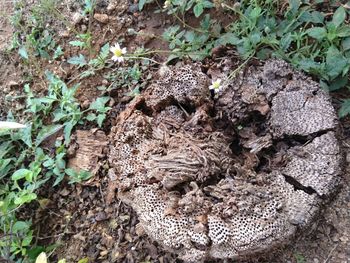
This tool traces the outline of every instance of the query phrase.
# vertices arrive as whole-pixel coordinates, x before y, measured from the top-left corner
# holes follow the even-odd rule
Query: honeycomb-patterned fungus
[[[163,68],[158,79],[120,115],[116,126],[112,127],[109,161],[113,168],[111,180],[117,186],[119,198],[128,204],[137,212],[141,225],[148,235],[187,262],[197,262],[212,258],[224,258],[243,259],[256,254],[269,252],[274,248],[289,241],[299,229],[307,226],[338,184],[341,164],[340,148],[335,135],[336,125],[336,115],[328,96],[317,84],[301,73],[292,70],[287,63],[279,60],[270,60],[261,67],[251,67],[228,86],[214,103],[208,88],[208,78],[196,68],[188,66],[181,68]]]

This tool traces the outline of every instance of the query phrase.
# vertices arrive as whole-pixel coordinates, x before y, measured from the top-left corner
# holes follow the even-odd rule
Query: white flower
[[[170,7],[171,5],[171,0],[166,0],[164,3],[163,8],[166,9]]]
[[[221,83],[221,79],[216,79],[218,80],[212,81],[212,85],[209,86],[209,89],[214,91],[215,95],[216,93],[217,95],[222,88]]]
[[[3,129],[17,129],[26,128],[26,126],[22,124],[14,122],[0,121],[0,130]]]
[[[222,87],[221,83],[221,79],[217,79],[217,80],[211,82],[213,83],[209,86],[209,90],[213,90],[214,94],[214,98],[218,98],[219,92],[221,91]]]
[[[125,47],[123,48],[120,47],[119,43],[116,43],[115,45],[110,48],[110,50],[113,54],[112,59],[113,61],[122,62],[124,61],[124,59],[123,55],[126,54],[127,51]]]

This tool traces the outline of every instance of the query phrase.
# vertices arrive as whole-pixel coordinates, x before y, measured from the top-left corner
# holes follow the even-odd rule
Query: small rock
[[[136,226],[136,231],[135,231],[138,236],[141,236],[145,234],[145,230],[144,229],[140,223],[139,222]]]
[[[138,45],[144,45],[150,42],[155,37],[153,33],[145,30],[140,30],[137,34],[136,38],[135,39],[135,43]]]
[[[340,236],[340,241],[345,242],[347,242],[349,240],[347,236],[342,236],[341,238]]]
[[[70,193],[70,191],[65,188],[64,189],[60,191],[60,195],[63,196],[68,196]]]
[[[109,3],[107,7],[107,11],[112,11],[116,9],[116,4],[114,3]]]
[[[75,14],[74,12],[72,19],[72,23],[75,25],[79,24],[82,20],[83,19],[83,15],[78,12],[76,12]]]
[[[89,100],[85,100],[81,105],[82,109],[87,109],[89,107],[90,103],[90,101]]]
[[[88,27],[84,24],[82,24],[81,27],[82,32],[86,32],[87,28]]]
[[[95,13],[94,15],[94,19],[95,19],[99,22],[104,24],[108,23],[109,19],[108,15],[104,14]]]
[[[104,212],[99,212],[95,217],[95,219],[97,222],[106,220],[107,218],[108,220],[108,217],[106,213]]]

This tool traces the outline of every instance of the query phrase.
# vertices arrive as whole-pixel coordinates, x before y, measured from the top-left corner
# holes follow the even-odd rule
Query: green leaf
[[[174,26],[172,26],[167,28],[162,35],[165,40],[170,41],[171,41],[173,36],[177,33],[180,28],[180,26],[178,25]]]
[[[335,46],[331,46],[328,50],[327,52],[326,61],[326,71],[329,77],[330,77],[329,80],[333,80],[334,79],[342,73],[344,68],[346,67],[348,63],[346,58],[345,58]]]
[[[81,53],[79,56],[75,56],[68,59],[67,62],[74,65],[78,65],[79,68],[85,66],[87,63],[85,58]]]
[[[218,40],[218,44],[221,45],[228,45],[226,44],[237,45],[239,44],[243,41],[237,37],[234,33],[228,32],[230,33],[226,33],[222,34]]]
[[[350,50],[350,37],[346,37],[348,38],[343,39],[341,43],[343,51],[345,51]]]
[[[36,246],[32,248],[27,251],[27,254],[30,259],[34,261],[38,256],[40,253],[45,251],[45,248],[41,246]]]
[[[9,171],[13,168],[13,165],[11,164],[12,160],[12,158],[8,158],[6,159],[0,158],[0,179],[1,179],[7,175]]]
[[[317,23],[323,23],[324,21],[325,15],[322,13],[317,11],[313,11],[312,14],[313,20],[312,22],[316,24]]]
[[[166,64],[167,64],[174,60],[179,58],[179,55],[178,55],[174,53],[175,54],[170,54],[167,59]]]
[[[46,167],[52,167],[55,163],[53,159],[51,158],[47,159],[44,163],[43,161],[43,166]]]
[[[329,84],[328,89],[329,91],[333,91],[337,90],[346,86],[348,82],[348,77],[346,76],[342,77],[339,77],[337,78]]]
[[[32,241],[33,238],[32,233],[34,231],[30,231],[26,233],[26,237],[25,235],[24,238],[23,237],[21,245],[22,247],[25,246],[29,246]]]
[[[205,9],[206,8],[210,8],[214,7],[213,3],[209,1],[205,0],[202,2],[202,3]]]
[[[202,19],[200,23],[201,27],[204,31],[208,31],[210,27],[211,22],[210,18],[210,14],[206,14],[203,19]]]
[[[304,11],[300,16],[299,20],[302,22],[316,24],[322,24],[324,20],[324,14],[320,12],[316,11],[311,12],[307,11]]]
[[[338,7],[338,8],[333,15],[332,23],[337,27],[338,27],[345,21],[346,15],[346,11],[344,7],[342,6]]]
[[[17,205],[22,205],[22,204],[31,202],[31,201],[36,199],[37,197],[38,196],[34,193],[26,193],[20,196],[15,198],[14,203]]]
[[[107,43],[101,48],[100,53],[101,54],[99,54],[102,59],[104,60],[108,57],[109,53],[110,46],[109,43]]]
[[[138,5],[139,11],[143,11],[142,10],[146,2],[146,0],[139,0]]]
[[[77,176],[78,175],[78,171],[77,173],[74,169],[70,168],[66,168],[68,169],[65,169],[65,173],[70,176],[73,177]]]
[[[97,117],[97,123],[99,127],[102,127],[102,124],[105,118],[106,118],[106,114],[99,114]]]
[[[294,15],[296,14],[299,8],[301,3],[300,0],[289,0],[290,10],[290,12]]]
[[[26,49],[25,46],[21,46],[18,51],[19,55],[23,58],[27,60],[29,57]]]
[[[83,72],[82,73],[79,78],[80,79],[86,78],[86,77],[90,76],[95,75],[95,70],[93,69],[89,70],[91,69],[87,70]]]
[[[202,3],[200,2],[198,3],[194,6],[193,11],[195,15],[195,17],[199,17],[203,12],[204,11],[204,7]]]
[[[350,35],[350,28],[347,24],[347,26],[342,26],[338,28],[337,32],[337,36],[340,37],[349,37]]]
[[[65,122],[64,133],[65,145],[68,146],[70,142],[70,138],[72,129],[73,129],[74,125],[72,122],[67,122],[66,124]]]
[[[184,36],[186,40],[186,41],[191,42],[193,42],[195,40],[196,34],[195,35],[194,31],[187,31]]]
[[[53,118],[52,122],[57,122],[61,120],[66,117],[67,117],[67,114],[60,109],[57,109],[57,110],[53,112],[54,120]]]
[[[288,33],[283,35],[283,36],[280,41],[280,45],[281,49],[285,51],[289,48],[291,44],[293,39],[292,36],[291,32]]]
[[[39,49],[39,53],[41,57],[46,59],[50,59],[50,56],[47,51],[43,49]]]
[[[86,46],[85,42],[84,42],[77,40],[75,41],[70,41],[69,43],[70,45],[82,48]]]
[[[94,121],[96,118],[97,117],[96,114],[92,113],[89,113],[86,117],[87,120],[90,121]]]
[[[87,257],[82,259],[81,259],[77,262],[80,263],[89,263],[89,258]]]
[[[20,169],[13,173],[13,174],[11,178],[11,179],[15,181],[19,180],[23,178],[31,178],[33,173],[31,173],[33,172],[27,169]]]
[[[85,14],[90,13],[92,12],[93,6],[94,1],[92,0],[85,0],[84,12]]]
[[[261,41],[261,33],[259,32],[254,32],[256,33],[252,33],[249,37],[250,42],[255,46]]]
[[[327,26],[327,36],[328,40],[332,42],[333,40],[337,38],[337,27],[332,23],[327,23],[326,28]]]
[[[321,27],[312,27],[314,28],[310,28],[306,31],[309,36],[318,40],[319,41],[323,40],[327,35],[327,30],[325,28]]]
[[[350,112],[350,99],[347,99],[343,101],[340,109],[338,114],[340,118],[342,118],[349,114]]]
[[[95,101],[90,104],[89,109],[91,110],[102,111],[102,113],[105,109],[105,105],[110,99],[110,97],[106,96],[104,97],[100,97],[95,100]]]
[[[64,54],[63,50],[62,50],[61,46],[58,46],[55,51],[53,57],[53,59],[56,59]]]
[[[53,171],[56,176],[57,176],[53,184],[53,186],[56,186],[57,185],[63,180],[65,173],[60,172],[56,167]]]
[[[256,56],[260,59],[263,60],[265,60],[271,57],[272,52],[273,53],[271,49],[265,48],[261,49],[257,52]]]
[[[14,233],[18,233],[20,231],[25,231],[29,229],[30,228],[30,224],[27,223],[29,222],[23,221],[17,221],[13,224],[12,228],[12,232]]]
[[[92,175],[89,171],[83,170],[79,170],[81,171],[73,173],[70,175],[70,179],[69,184],[78,183],[83,182],[81,181],[87,180],[92,177]]]
[[[261,14],[262,10],[260,7],[257,7],[253,8],[249,14],[249,18],[253,19],[254,20],[258,18]]]
[[[64,125],[49,125],[47,126],[43,126],[41,130],[39,132],[36,139],[35,144],[37,146],[38,146],[46,139],[57,132],[64,127],[62,126]]]

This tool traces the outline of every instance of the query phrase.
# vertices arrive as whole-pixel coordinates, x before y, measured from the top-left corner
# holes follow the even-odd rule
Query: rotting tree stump
[[[185,261],[194,262],[212,258],[228,258],[237,259],[248,258],[259,253],[267,253],[284,243],[290,242],[296,233],[309,225],[324,203],[336,189],[341,171],[341,160],[340,147],[335,135],[337,119],[328,94],[313,81],[302,73],[295,71],[284,61],[271,60],[261,67],[252,66],[243,72],[224,89],[217,100],[213,100],[209,92],[207,76],[194,67],[162,68],[158,79],[120,115],[110,135],[109,164],[113,168],[109,170],[110,190],[118,189],[118,198],[129,205],[137,212],[141,226],[149,236]]]

